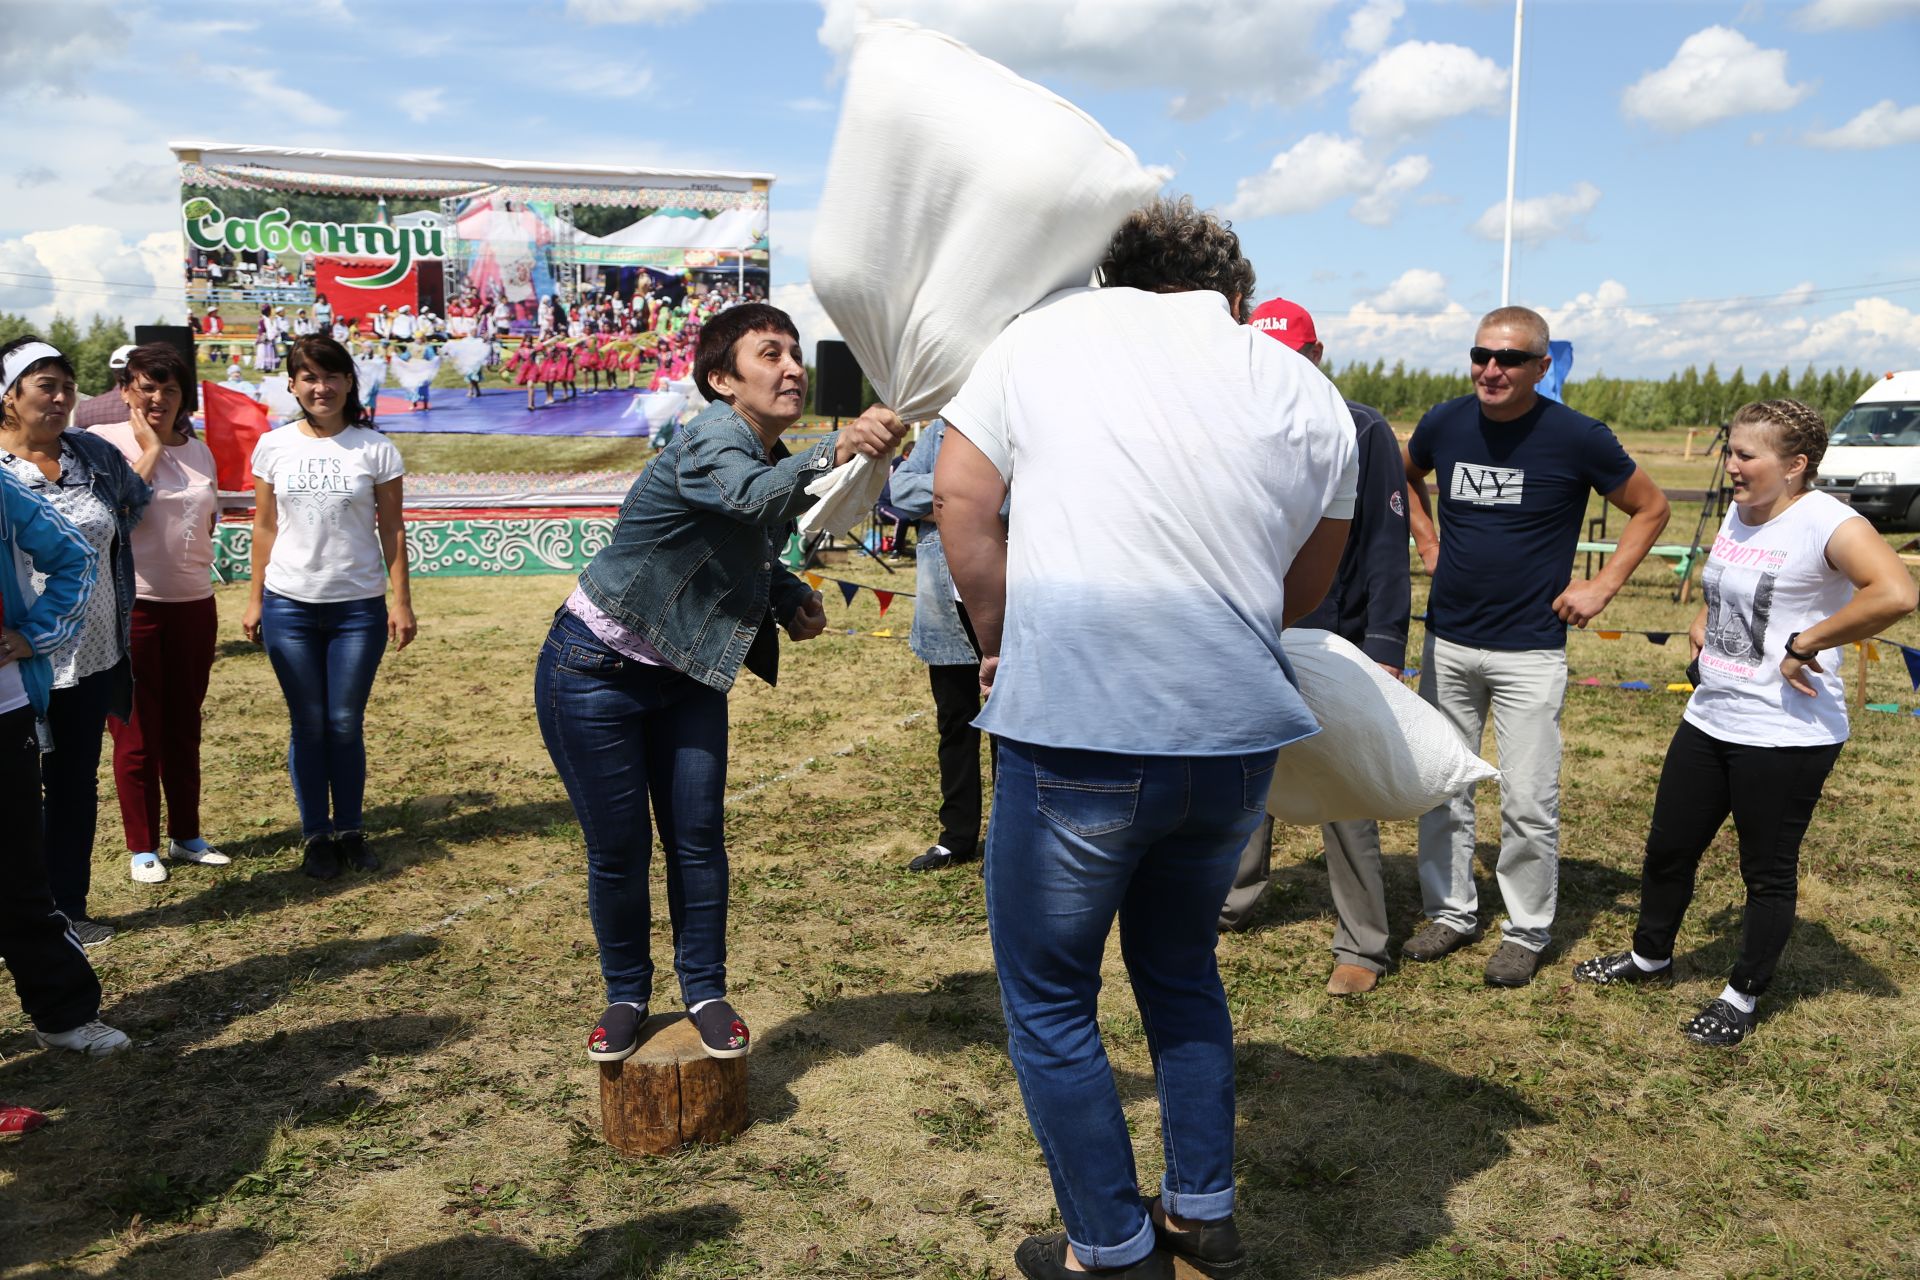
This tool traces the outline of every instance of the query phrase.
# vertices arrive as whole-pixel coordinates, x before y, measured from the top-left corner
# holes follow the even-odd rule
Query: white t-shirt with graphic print
[[[253,475],[273,485],[278,526],[263,580],[266,590],[303,603],[333,603],[383,596],[386,590],[386,568],[376,528],[374,486],[405,474],[399,450],[381,433],[364,427],[350,427],[329,438],[317,438],[304,433],[296,420],[266,433],[258,441],[252,459]]]
[[[1810,492],[1762,525],[1749,525],[1735,505],[1725,516],[1702,576],[1708,617],[1705,647],[1700,656],[1701,683],[1686,706],[1685,719],[1720,741],[1767,747],[1827,745],[1846,741],[1849,731],[1839,647],[1820,651],[1821,672],[1805,672],[1818,691],[1812,698],[1786,684],[1779,670],[1788,637],[1832,616],[1853,597],[1853,583],[1826,560],[1826,546],[1839,526],[1860,516],[1828,493]]]

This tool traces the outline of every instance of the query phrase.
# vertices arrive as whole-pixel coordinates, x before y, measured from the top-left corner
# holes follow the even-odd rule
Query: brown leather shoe
[[[1486,964],[1485,980],[1488,985],[1512,988],[1523,987],[1532,981],[1540,961],[1540,954],[1510,940],[1503,942]]]
[[[1479,930],[1463,933],[1435,920],[1429,920],[1402,946],[1402,958],[1424,962],[1438,960],[1453,951],[1477,941],[1480,936]]]
[[[1363,966],[1343,963],[1335,966],[1327,986],[1328,994],[1336,996],[1354,996],[1368,993],[1377,986],[1379,975],[1374,971]]]

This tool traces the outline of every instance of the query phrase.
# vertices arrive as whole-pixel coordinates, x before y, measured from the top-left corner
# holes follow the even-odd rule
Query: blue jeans
[[[387,606],[384,596],[341,602],[305,603],[267,591],[263,597],[261,628],[263,644],[287,702],[290,715],[289,767],[304,838],[362,830],[366,770],[364,713],[387,640]]]
[[[1104,946],[1117,914],[1124,962],[1140,1013],[1158,1087],[1165,1166],[1164,1204],[1175,1215],[1203,1220],[1223,1218],[1233,1211],[1234,1071],[1231,1022],[1214,955],[1219,911],[1233,882],[1241,849],[1263,814],[1276,752],[1220,757],[1146,757],[1044,747],[1002,739],[984,867],[988,917],[1012,1059],[1032,1128],[1049,1167],[1057,1204],[1072,1248],[1089,1268],[1128,1266],[1149,1254],[1155,1239],[1139,1193],[1131,1142],[1095,1016]]]
[[[649,797],[663,847],[675,967],[686,1004],[726,996],[726,926],[729,874],[724,842],[724,803],[728,725],[727,696],[671,668],[635,662],[611,651],[577,618],[562,609],[541,649],[535,676],[536,711],[542,735],[582,827],[588,858],[588,904],[608,1000],[648,1004],[652,990]]]

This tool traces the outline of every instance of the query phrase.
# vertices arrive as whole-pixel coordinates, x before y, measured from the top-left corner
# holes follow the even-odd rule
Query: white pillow
[[[1418,817],[1473,783],[1497,776],[1497,770],[1475,754],[1443,716],[1350,643],[1326,631],[1302,628],[1284,630],[1282,640],[1303,697],[1322,727],[1321,733],[1280,750],[1267,807],[1276,820],[1301,826],[1361,818],[1406,819]]]
[[[1088,283],[1113,233],[1163,182],[1082,110],[947,37],[902,21],[864,24],[852,46],[841,116],[822,194],[810,253],[811,285],[882,401],[909,422],[934,416],[957,394],[983,350],[1019,315],[1056,290]],[[867,515],[888,475],[885,465],[859,458],[808,488],[827,497],[801,517],[802,528],[840,530]]]

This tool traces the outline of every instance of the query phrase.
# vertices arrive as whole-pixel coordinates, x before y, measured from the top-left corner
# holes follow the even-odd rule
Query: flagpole
[[[1515,0],[1513,55],[1511,69],[1511,87],[1502,272],[1501,305],[1506,307],[1511,301],[1511,284],[1517,139],[1520,93],[1520,75],[1524,0]]]

